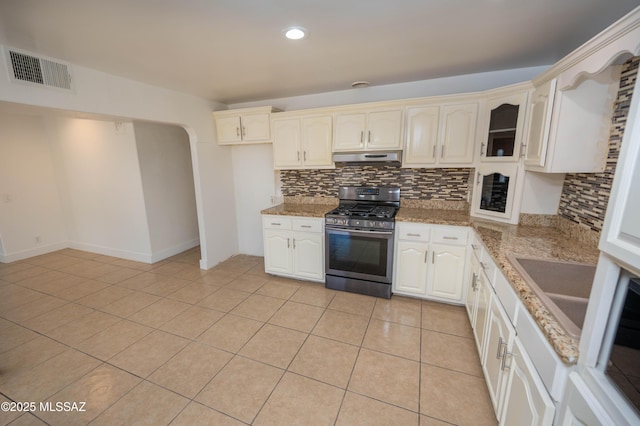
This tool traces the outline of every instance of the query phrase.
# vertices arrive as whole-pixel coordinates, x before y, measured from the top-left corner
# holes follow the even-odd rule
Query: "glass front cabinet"
[[[485,115],[484,122],[486,127],[480,145],[480,159],[484,162],[515,162],[519,161],[523,140],[525,113],[527,103],[528,91],[508,96],[502,96],[489,99],[484,107]]]
[[[482,216],[510,223],[517,223],[518,217],[514,214],[517,195],[521,193],[521,189],[523,179],[520,175],[522,172],[517,162],[513,164],[483,164],[478,167],[475,172],[472,204],[473,202],[472,212],[474,216]]]

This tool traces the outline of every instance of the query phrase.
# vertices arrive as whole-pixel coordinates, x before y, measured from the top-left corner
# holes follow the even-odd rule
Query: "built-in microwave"
[[[640,414],[640,278],[623,271],[620,278],[611,311],[600,357],[600,367],[609,380]]]

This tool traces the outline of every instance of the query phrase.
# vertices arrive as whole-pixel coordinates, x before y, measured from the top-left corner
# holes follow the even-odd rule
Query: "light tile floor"
[[[464,308],[394,296],[389,300],[329,290],[322,285],[265,275],[262,258],[238,255],[207,271],[198,269],[199,251],[194,249],[153,265],[140,263],[69,249],[14,263],[0,265],[0,402],[35,402],[35,412],[0,411],[0,425],[73,424],[276,425],[433,425],[446,424],[473,425],[496,424]],[[85,412],[40,410],[40,403],[84,403]]]

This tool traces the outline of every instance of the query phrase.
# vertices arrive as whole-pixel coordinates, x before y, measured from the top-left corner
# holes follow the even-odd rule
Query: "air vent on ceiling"
[[[14,49],[6,48],[5,50],[10,74],[13,80],[72,91],[72,80],[70,72],[70,65],[55,61],[51,59],[27,53]]]

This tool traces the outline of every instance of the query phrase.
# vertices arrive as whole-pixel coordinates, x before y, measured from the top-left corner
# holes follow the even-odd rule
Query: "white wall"
[[[135,139],[140,167],[143,193],[151,246],[151,256],[153,261],[158,261],[198,245],[199,241],[196,205],[190,149],[188,135],[181,127],[147,122],[134,122]]]
[[[147,262],[151,262],[151,248],[133,125],[129,123],[83,119],[61,118],[56,120],[58,129],[55,149],[61,166],[59,174],[60,186],[65,204],[69,242],[71,247],[103,254]]]
[[[271,197],[275,195],[275,174],[273,168],[272,144],[258,144],[260,145],[233,146],[232,155],[236,197],[236,216],[238,225],[237,234],[238,232],[239,251],[244,254],[263,256],[262,225],[260,211],[271,206]]]
[[[238,252],[234,193],[231,160],[231,151],[229,147],[219,147],[216,143],[211,114],[212,109],[222,109],[222,105],[194,96],[133,81],[76,65],[72,65],[75,89],[74,93],[10,82],[6,66],[0,66],[0,101],[86,113],[174,124],[184,127],[188,134],[193,155],[192,160],[195,179],[195,186],[201,249],[201,267],[207,269]],[[220,205],[226,206],[221,210]]]
[[[50,145],[50,131],[44,118],[37,115],[9,112],[0,110],[0,232],[2,243],[0,254],[0,261],[8,262],[66,247],[67,238]]]
[[[497,88],[530,80],[537,76],[548,68],[548,66],[533,67],[473,74],[394,84],[347,90],[284,98],[269,99],[260,101],[231,104],[229,108],[239,108],[268,105],[284,110],[293,110],[353,104],[369,102],[404,99],[474,92]]]

